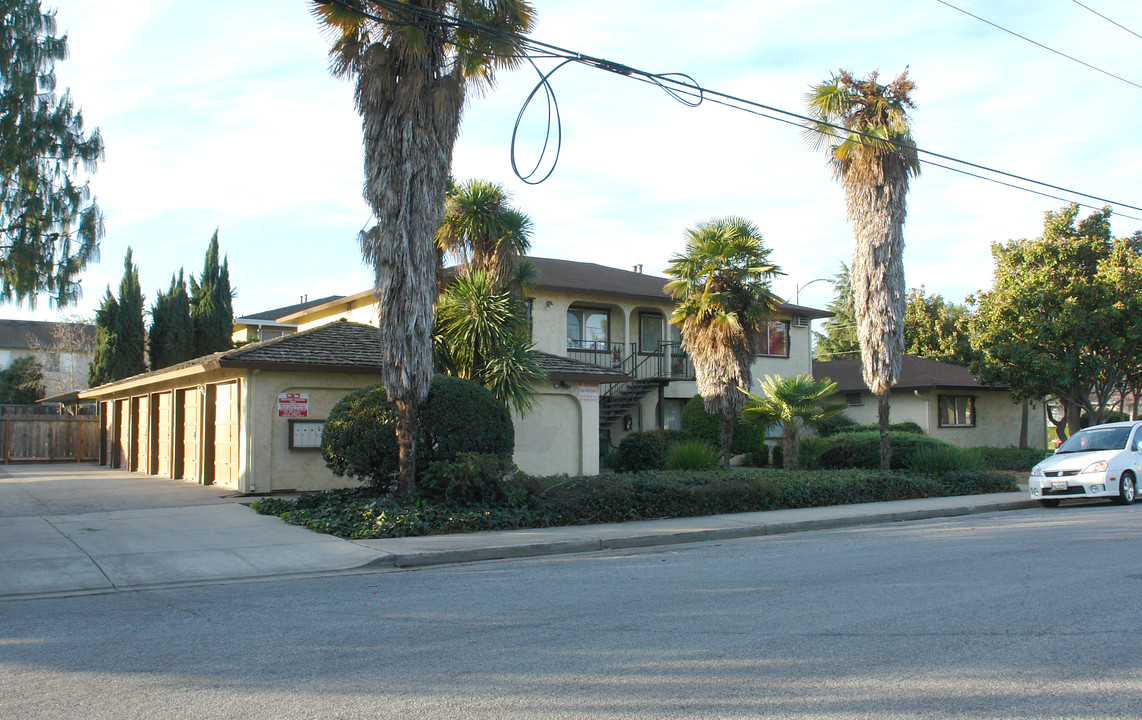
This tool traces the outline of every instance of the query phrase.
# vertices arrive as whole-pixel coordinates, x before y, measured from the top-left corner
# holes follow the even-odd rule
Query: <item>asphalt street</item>
[[[0,718],[869,718],[1138,718],[1142,707],[1142,645],[1139,628],[1142,587],[1142,506],[1090,505],[1027,510],[633,550],[533,558],[339,576],[201,585],[60,598],[0,601]]]

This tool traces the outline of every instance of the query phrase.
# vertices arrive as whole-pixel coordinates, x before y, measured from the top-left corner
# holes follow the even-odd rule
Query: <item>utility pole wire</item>
[[[1141,39],[1142,39],[1142,35],[1119,23],[1077,0],[1071,0],[1076,4],[1110,23],[1131,34]]]
[[[883,145],[883,139],[837,125],[822,122],[804,115],[700,86],[692,77],[683,73],[653,73],[612,61],[588,55],[518,34],[495,29],[418,6],[412,14],[407,3],[396,0],[365,0],[370,4],[385,8],[399,16],[411,18],[394,20],[378,17],[345,0],[316,0],[320,3],[340,7],[382,24],[418,26],[431,33],[433,25],[458,28],[495,37],[515,39],[533,54],[500,57],[562,59],[559,67],[574,62],[655,85],[685,105],[695,108],[705,100],[802,128],[808,124],[829,128],[844,135],[833,135],[838,138],[851,135]],[[916,147],[917,153],[1038,186],[1116,206],[1142,212],[1142,207],[1108,199]],[[1064,202],[1069,200],[1028,188],[925,160],[923,162],[991,182]],[[549,80],[554,71],[540,74],[540,81],[521,109],[513,135],[514,140],[525,109],[540,88],[545,88],[550,103],[554,97]],[[561,138],[556,147],[553,165],[540,181],[530,181],[536,169],[526,176],[517,175],[523,183],[538,184],[551,175],[558,160]],[[443,41],[457,47],[462,47],[450,38],[437,36]],[[942,0],[935,0],[953,9],[970,14]],[[778,117],[757,111],[753,108],[784,116]],[[1119,213],[1121,217],[1137,220],[1142,219]],[[1093,206],[1076,203],[1089,209]]]
[[[1117,75],[1045,45],[965,10],[954,5],[944,0],[935,0],[940,4],[976,19],[988,25],[1064,58],[1141,90],[1142,85]]]

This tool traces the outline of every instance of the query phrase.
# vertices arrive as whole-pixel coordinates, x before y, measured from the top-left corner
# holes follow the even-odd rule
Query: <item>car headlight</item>
[[[1040,477],[1044,475],[1042,469],[1038,464],[1032,468],[1031,473],[1030,473],[1032,477]]]
[[[1084,474],[1090,473],[1105,472],[1109,464],[1104,460],[1093,463],[1085,468],[1082,472]]]

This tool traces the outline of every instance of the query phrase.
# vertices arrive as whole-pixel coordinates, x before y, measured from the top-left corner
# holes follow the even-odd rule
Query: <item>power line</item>
[[[949,3],[945,0],[936,0],[938,3],[976,19],[988,25],[1039,47],[1043,49],[1115,79],[1142,90],[1142,85],[1117,75],[1031,39],[988,20]]]
[[[519,180],[529,184],[540,184],[553,173],[561,151],[561,121],[550,78],[558,70],[573,62],[627,77],[656,86],[687,106],[694,107],[708,101],[804,129],[807,124],[831,129],[835,138],[855,136],[883,144],[883,139],[837,125],[822,122],[804,115],[701,86],[689,75],[682,73],[654,73],[568,49],[521,35],[489,27],[417,6],[411,13],[409,4],[395,0],[367,0],[370,4],[385,8],[397,16],[396,20],[379,17],[343,0],[317,0],[323,4],[344,8],[376,22],[388,25],[413,25],[423,28],[442,42],[460,48],[494,57],[528,60],[541,78],[525,101],[516,119],[512,135],[512,166]],[[540,89],[544,90],[548,105],[548,130],[536,166],[526,175],[519,172],[515,157],[515,148],[520,124],[527,108]],[[1071,195],[1141,212],[1142,207],[1094,195],[916,147],[919,154]],[[434,31],[434,27],[455,28],[505,41],[510,40],[525,50],[522,54],[497,54],[461,44]],[[982,180],[1064,202],[1072,200],[921,158],[921,162]],[[532,179],[539,170],[546,156],[553,122],[558,130],[550,169],[537,180]],[[536,58],[561,60],[552,71],[544,73],[533,63]],[[935,0],[954,9],[965,12],[942,0]],[[1118,213],[1122,217],[1135,220],[1142,219]],[[1098,209],[1088,204],[1075,203],[1084,207]]]
[[[1076,4],[1101,18],[1127,32],[1141,39],[1142,39],[1142,35],[1119,23],[1077,0],[1071,0]]]

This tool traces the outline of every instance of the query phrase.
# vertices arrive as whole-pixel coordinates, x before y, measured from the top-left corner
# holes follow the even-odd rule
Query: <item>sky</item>
[[[197,275],[214,230],[229,261],[236,316],[371,287],[372,272],[357,249],[357,232],[372,223],[362,195],[362,144],[351,83],[328,74],[328,42],[305,0],[44,0],[69,38],[70,58],[57,66],[58,87],[69,89],[88,126],[100,128],[107,154],[90,180],[107,222],[100,259],[83,274],[81,302],[61,314],[91,317],[108,286],[117,289],[127,248],[131,247],[149,305],[180,268]],[[907,68],[914,83],[913,135],[921,148],[1142,208],[1141,87],[1142,39],[1069,0],[948,0],[955,5],[1126,80],[1115,79],[989,26],[934,0],[871,0],[858,6],[834,0],[689,0],[535,0],[535,39],[651,72],[685,72],[704,87],[793,112],[803,112],[805,92],[843,67],[861,77],[878,68],[885,81]],[[573,63],[551,76],[561,118],[562,150],[551,178],[535,186],[520,182],[510,167],[513,126],[538,77],[530,67],[500,73],[495,90],[469,100],[454,155],[453,176],[501,182],[533,223],[532,254],[662,274],[672,255],[683,251],[685,229],[717,216],[741,215],[757,224],[784,274],[772,287],[782,297],[823,309],[833,296],[829,279],[850,259],[853,241],[840,188],[821,153],[804,140],[798,128],[710,103],[688,108],[653,86]],[[992,283],[991,243],[1041,235],[1044,214],[1074,199],[1098,207],[1105,203],[1050,191],[1066,199],[1045,198],[927,165],[911,185],[905,240],[905,282],[956,302]],[[522,117],[516,150],[523,167],[535,162],[548,113],[540,100]],[[1084,0],[1085,5],[1142,34],[1142,3],[1125,0]],[[0,305],[2,318],[53,319],[62,315],[43,298],[36,307]],[[1116,237],[1142,230],[1142,222],[1116,214],[1111,223]]]

